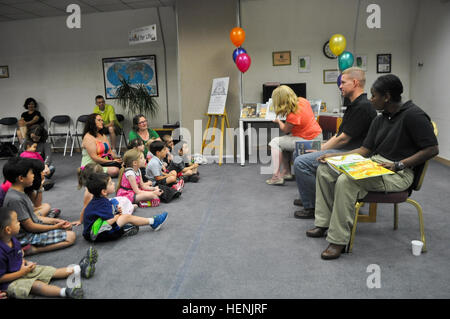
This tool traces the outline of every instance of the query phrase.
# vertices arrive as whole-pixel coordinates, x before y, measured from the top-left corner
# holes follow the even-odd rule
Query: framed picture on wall
[[[279,51],[277,52],[273,52],[272,54],[273,62],[273,66],[280,66],[287,65],[291,65],[291,51]]]
[[[120,80],[123,79],[127,80],[132,86],[137,86],[142,85],[146,87],[152,96],[157,97],[158,95],[158,88],[156,62],[156,55],[146,55],[142,56],[127,57],[105,58],[102,59],[105,90],[105,97],[108,99],[116,99],[116,89],[122,85]]]
[[[335,69],[326,69],[328,70],[323,70],[323,82],[324,84],[328,84],[337,83],[337,79],[339,75],[339,70]]]
[[[391,54],[377,54],[377,73],[391,73]]]
[[[9,78],[9,70],[8,66],[0,66],[0,78]]]

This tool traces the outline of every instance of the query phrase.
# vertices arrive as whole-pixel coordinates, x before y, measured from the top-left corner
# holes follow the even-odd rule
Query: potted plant
[[[149,114],[152,118],[158,113],[159,107],[156,101],[150,94],[148,90],[144,85],[140,84],[136,86],[132,86],[126,79],[120,79],[122,85],[117,88],[116,93],[116,98],[120,104],[128,114],[132,115],[143,114]]]

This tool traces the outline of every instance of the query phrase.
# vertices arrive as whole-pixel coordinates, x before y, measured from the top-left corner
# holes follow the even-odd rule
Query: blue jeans
[[[327,150],[309,153],[301,155],[296,157],[294,161],[294,167],[296,180],[300,196],[304,208],[314,208],[315,206],[316,176],[316,172],[320,162],[317,161],[317,158],[324,154],[331,153],[335,153],[342,152],[342,150],[334,149]]]

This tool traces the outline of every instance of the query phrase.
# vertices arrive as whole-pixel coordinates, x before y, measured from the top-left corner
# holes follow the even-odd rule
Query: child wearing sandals
[[[159,206],[160,201],[159,197],[163,192],[157,187],[152,187],[152,182],[150,181],[145,183],[142,181],[140,168],[145,167],[146,163],[143,153],[136,149],[131,149],[124,154],[123,161],[124,165],[119,174],[117,193],[117,196],[123,196],[128,198],[133,203],[138,203],[150,201],[151,206],[154,207]]]
[[[167,212],[147,218],[131,215],[122,215],[120,207],[117,214],[114,214],[114,208],[107,196],[115,192],[115,186],[109,175],[105,173],[95,173],[90,176],[86,182],[86,186],[88,190],[93,196],[93,198],[86,207],[83,220],[83,236],[87,241],[96,242],[102,242],[115,240],[123,236],[131,236],[136,234],[139,230],[139,226],[144,226],[149,225],[153,230],[157,231],[167,218]]]
[[[84,294],[81,286],[61,288],[53,285],[49,285],[50,279],[62,279],[67,278],[74,273],[79,274],[84,278],[88,278],[92,277],[95,271],[95,263],[97,262],[98,254],[94,248],[90,247],[87,252],[78,265],[73,265],[66,267],[57,269],[50,266],[42,266],[24,259],[24,253],[19,242],[15,237],[19,233],[20,225],[16,211],[6,208],[0,208],[0,290],[2,293],[1,297],[16,298],[28,298],[29,294],[35,294],[50,297],[83,298]]]

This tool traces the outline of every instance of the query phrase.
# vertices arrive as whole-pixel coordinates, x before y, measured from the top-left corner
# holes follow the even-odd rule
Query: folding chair
[[[87,115],[82,115],[77,118],[75,125],[75,134],[71,137],[73,137],[72,140],[71,152],[70,156],[72,156],[75,142],[76,139],[78,146],[81,150],[81,143],[79,139],[80,136],[82,136],[82,131],[81,129],[79,134],[78,129],[78,125],[79,123],[83,123],[84,124],[86,122],[89,115],[90,114],[85,114]]]
[[[53,138],[54,137],[66,137],[65,141],[64,152],[64,156],[66,155],[67,145],[69,136],[73,143],[73,139],[71,133],[71,121],[69,116],[67,115],[56,115],[51,118],[49,124],[48,131],[48,135],[50,139],[52,151],[55,147],[55,142]],[[56,132],[56,125],[62,126],[66,126],[67,130],[66,132]]]
[[[122,128],[118,130],[120,130],[119,135],[120,133],[120,140],[119,145],[118,154],[120,157],[122,142],[123,139],[124,141],[126,146],[128,144],[126,136],[124,130],[124,116],[121,114],[116,114],[116,117],[119,122],[120,124],[121,122]]]
[[[7,117],[0,119],[0,124],[3,125],[7,126],[9,127],[14,126],[14,133],[12,134],[4,134],[0,135],[0,139],[7,138],[11,138],[12,136],[12,144],[14,144],[16,136],[17,131],[17,127],[18,119],[15,117]]]

